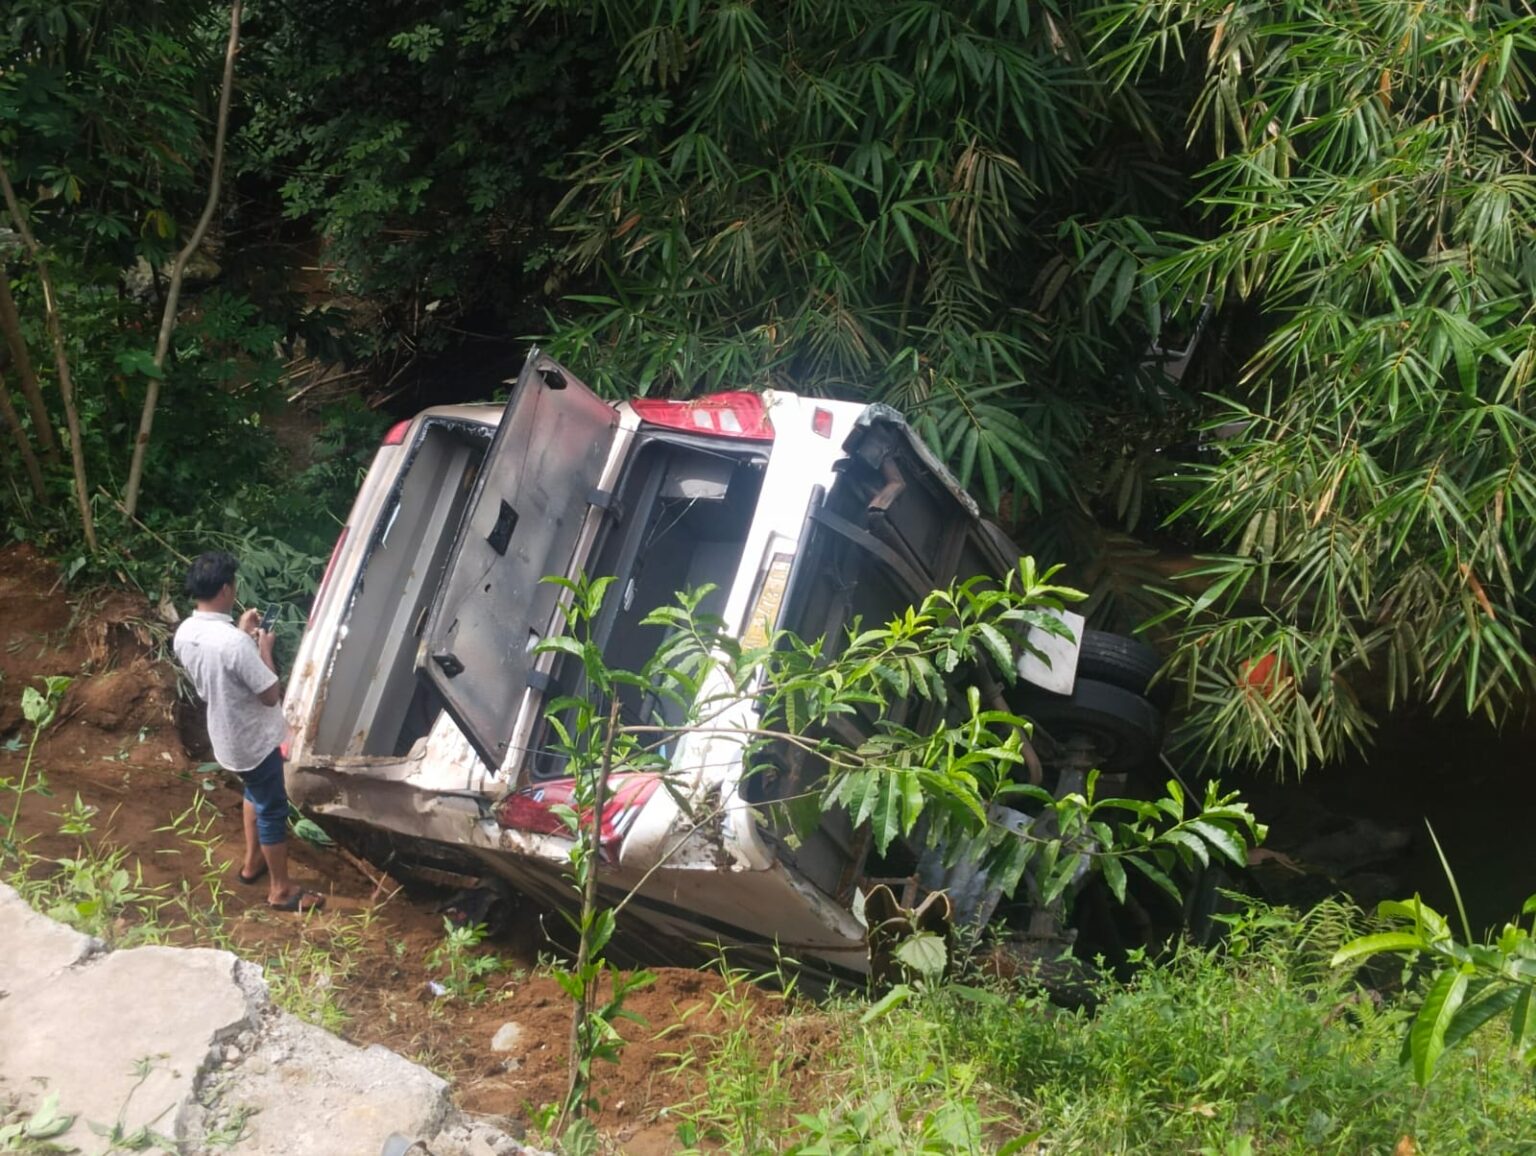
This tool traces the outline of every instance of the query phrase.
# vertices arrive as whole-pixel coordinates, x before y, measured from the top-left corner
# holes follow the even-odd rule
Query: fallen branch
[[[338,843],[330,849],[335,851],[375,886],[369,902],[376,902],[379,896],[385,889],[389,881],[387,877],[376,871],[360,857]],[[399,885],[394,889],[398,891]]]
[[[121,501],[116,498],[103,488],[98,487],[98,493],[108,500],[135,525],[150,536],[173,556],[186,565],[191,565],[191,559],[177,550],[162,536],[146,525],[133,514],[129,512]]]

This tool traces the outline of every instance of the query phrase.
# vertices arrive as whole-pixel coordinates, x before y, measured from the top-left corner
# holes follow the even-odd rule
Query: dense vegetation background
[[[1102,624],[1146,628],[1170,655],[1188,764],[1293,775],[1367,744],[1380,721],[1411,709],[1508,721],[1525,711],[1535,562],[1536,9],[1526,0],[372,0],[8,0],[0,24],[0,533],[62,560],[68,582],[124,581],[169,600],[183,556],[214,545],[237,550],[252,601],[283,603],[295,634],[358,480],[388,422],[431,400],[491,396],[534,339],[612,397],[768,387],[895,404],[1036,558],[1064,562]],[[1386,904],[1375,921],[1344,905],[1228,910],[1220,947],[1178,946],[1081,981],[1079,1012],[985,972],[905,983],[903,1001],[803,1007],[772,1017],[730,977],[727,1030],[678,1066],[697,1074],[697,1098],[670,1108],[680,1143],[747,1152],[1029,1150],[1036,1128],[1060,1151],[1310,1152],[1530,1151],[1536,1030],[1536,898],[1483,945],[1453,884],[1459,927],[1417,902]],[[1512,783],[1473,778],[1479,750],[1443,729],[1434,758],[1397,735],[1429,807],[1457,792],[1480,808],[1462,834],[1524,894],[1521,845],[1487,820],[1488,798],[1517,811]],[[147,925],[156,890],[104,897],[91,870],[127,880],[125,851],[85,851],[27,883],[107,936]],[[363,941],[336,934],[332,957],[267,961],[287,992],[319,991],[323,1023]],[[28,706],[33,748],[60,687]],[[80,798],[63,822],[91,831]],[[1384,952],[1407,962],[1356,969]]]
[[[1531,476],[1536,196],[1530,149],[1536,17],[1525,2],[1111,0],[789,0],[499,0],[244,2],[220,190],[210,235],[191,264],[166,356],[154,357],[175,257],[208,201],[231,8],[202,0],[14,0],[0,26],[0,159],[12,190],[0,244],[13,328],[3,352],[7,530],[69,560],[72,574],[114,572],[161,594],[172,554],[226,539],[245,555],[259,594],[302,604],[384,418],[379,403],[450,354],[473,366],[475,335],[542,340],[610,395],[773,387],[895,403],[1037,556],[1071,561],[1099,616],[1123,628],[1154,616],[1185,693],[1191,750],[1211,762],[1299,770],[1364,741],[1383,710],[1412,703],[1503,718],[1525,693],[1536,479]],[[149,384],[160,391],[140,496],[124,492]],[[1153,548],[1201,555],[1195,574],[1165,582]],[[296,456],[284,433],[302,408],[322,435]]]

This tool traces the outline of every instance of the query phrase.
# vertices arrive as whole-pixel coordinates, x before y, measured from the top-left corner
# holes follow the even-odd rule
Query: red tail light
[[[636,399],[630,403],[637,415],[646,423],[704,435],[756,440],[773,440],[774,432],[759,395],[743,391],[735,391],[710,395],[687,401],[650,398]]]
[[[407,432],[412,422],[408,419],[394,424],[389,428],[384,437],[381,444],[387,446],[401,445],[405,440]]]
[[[812,427],[814,433],[823,438],[830,438],[832,434],[833,422],[832,412],[824,408],[818,407],[813,410]]]
[[[312,622],[315,611],[326,589],[333,570],[349,534],[349,526],[343,526],[323,573],[322,578],[316,590],[306,624],[306,630]]]

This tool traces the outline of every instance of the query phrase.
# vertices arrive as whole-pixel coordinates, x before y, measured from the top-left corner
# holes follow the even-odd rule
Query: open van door
[[[444,706],[489,768],[502,765],[529,681],[534,648],[551,624],[562,591],[540,580],[550,574],[566,574],[608,457],[619,418],[615,410],[564,368],[534,348],[522,370],[483,465],[429,614],[418,658],[418,672],[440,693]]]

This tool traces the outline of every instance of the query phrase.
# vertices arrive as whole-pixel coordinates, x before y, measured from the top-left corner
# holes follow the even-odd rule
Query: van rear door
[[[541,581],[546,575],[567,573],[614,438],[619,415],[566,369],[534,348],[520,375],[482,467],[431,609],[418,658],[418,671],[440,694],[446,709],[489,768],[502,766],[529,680],[533,647],[550,627],[562,591]]]

